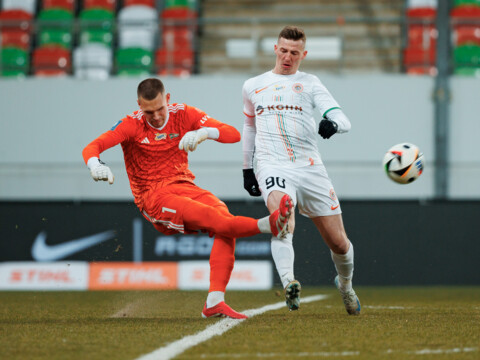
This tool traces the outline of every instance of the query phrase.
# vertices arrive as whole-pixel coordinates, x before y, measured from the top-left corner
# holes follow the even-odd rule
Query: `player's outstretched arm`
[[[90,170],[92,178],[96,181],[107,181],[110,183],[108,184],[113,184],[114,180],[114,176],[112,172],[109,167],[104,164],[100,159],[96,157],[93,157],[88,160],[87,165]]]

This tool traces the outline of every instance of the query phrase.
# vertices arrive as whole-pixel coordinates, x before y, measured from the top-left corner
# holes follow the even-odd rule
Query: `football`
[[[389,178],[399,184],[407,184],[413,182],[422,174],[424,167],[424,156],[416,145],[409,143],[402,143],[393,146],[385,153],[383,160],[383,166]]]

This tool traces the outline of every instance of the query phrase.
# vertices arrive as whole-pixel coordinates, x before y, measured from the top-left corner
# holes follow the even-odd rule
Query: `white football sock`
[[[224,297],[225,293],[220,291],[213,291],[208,293],[207,300],[206,299],[207,308],[210,308],[218,304],[223,301],[224,301]]]
[[[352,282],[354,266],[354,256],[353,245],[350,241],[350,246],[346,254],[337,254],[331,251],[331,257],[335,265],[335,267],[339,276],[339,284],[343,291],[347,291],[351,290],[352,286]]]
[[[288,283],[294,280],[294,259],[293,238],[293,234],[288,233],[284,238],[280,239],[276,237],[272,237],[271,242],[271,248],[272,256],[274,260],[277,270],[284,288],[285,288]]]
[[[259,219],[257,223],[258,225],[258,227],[262,234],[263,233],[271,233],[271,229],[269,220],[269,216],[266,216],[266,217]]]

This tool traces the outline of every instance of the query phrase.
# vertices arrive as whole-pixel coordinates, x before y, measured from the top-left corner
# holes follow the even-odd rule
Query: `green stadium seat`
[[[40,11],[37,19],[38,25],[41,29],[47,28],[48,29],[54,28],[55,29],[62,29],[72,31],[73,23],[74,16],[72,12],[68,10],[60,8],[48,8]]]
[[[29,53],[25,50],[20,48],[10,47],[0,49],[0,71],[2,76],[24,76],[28,74],[29,68]]]
[[[80,22],[80,43],[82,44],[94,42],[99,42],[111,47],[113,40],[114,18],[114,13],[108,9],[100,8],[90,8],[82,10],[79,16]]]
[[[465,6],[480,6],[480,0],[454,0],[454,7]]]
[[[455,68],[476,67],[480,67],[480,46],[473,44],[462,45],[454,48],[453,52]]]
[[[105,45],[111,47],[113,42],[113,32],[109,30],[91,29],[81,31],[80,36],[80,44],[96,43],[100,43]]]
[[[187,7],[191,9],[196,10],[197,6],[197,1],[195,0],[166,0],[165,3],[164,8],[169,9],[167,8],[178,7]]]
[[[153,67],[153,52],[145,49],[139,48],[125,48],[123,49],[118,49],[115,54],[116,69],[116,73],[120,75],[128,75],[147,74],[151,74]]]
[[[72,46],[72,32],[68,30],[58,29],[44,29],[40,31],[38,37],[38,42],[40,46],[47,45],[58,45],[70,49]]]
[[[454,74],[457,75],[463,76],[480,77],[480,67],[459,67],[454,69]]]

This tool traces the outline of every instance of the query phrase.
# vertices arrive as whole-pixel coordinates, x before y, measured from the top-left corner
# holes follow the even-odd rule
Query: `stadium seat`
[[[35,76],[50,76],[69,75],[71,68],[71,55],[70,51],[64,48],[56,46],[45,46],[34,49],[32,63],[32,69]]]
[[[453,7],[466,6],[464,5],[471,6],[480,6],[480,0],[454,0],[453,5],[455,6]]]
[[[84,79],[103,80],[109,77],[112,69],[113,57],[113,53],[111,48],[103,44],[97,43],[91,43],[89,44],[85,44],[75,48],[73,55],[74,75],[78,78]]]
[[[74,13],[75,11],[75,0],[43,0],[42,5],[43,3],[43,9],[57,8],[64,9],[70,12]]]
[[[415,24],[413,24],[408,27],[407,34],[407,46],[410,48],[415,48],[426,49],[436,47],[436,41],[438,36],[438,32],[434,25],[430,25],[426,26]]]
[[[29,33],[23,31],[15,30],[5,30],[0,32],[0,47],[13,47],[20,48],[26,50],[30,49],[30,37]]]
[[[164,8],[169,9],[167,8],[182,7],[186,7],[195,10],[197,9],[197,1],[195,0],[166,0],[164,6]]]
[[[153,8],[155,8],[155,0],[124,0],[124,7],[137,6],[145,6]]]
[[[435,65],[436,53],[436,48],[425,49],[427,50],[416,48],[405,48],[403,55],[403,62],[406,67],[409,67],[413,65],[417,66],[420,65],[424,66]]]
[[[16,47],[29,50],[31,42],[31,27],[32,15],[24,10],[2,10],[0,13],[0,33],[1,41],[0,43],[1,47]]]
[[[152,51],[140,48],[127,48],[123,49],[117,49],[115,55],[116,69],[116,73],[120,75],[137,76],[151,74],[153,65],[153,55]]]
[[[480,46],[473,44],[462,45],[454,48],[453,52],[454,62],[455,68],[478,67],[480,67]]]
[[[162,23],[162,47],[169,49],[193,49],[194,47],[195,36],[197,28],[197,13],[191,9],[185,8],[172,8],[163,10],[161,15]]]
[[[155,57],[155,62],[157,69],[174,68],[180,68],[185,69],[190,71],[193,69],[194,61],[194,52],[189,49],[184,49],[171,51],[163,48],[156,50]]]
[[[72,48],[72,32],[70,31],[59,29],[44,29],[40,31],[38,37],[38,46],[51,45],[56,45],[64,47],[68,49]]]
[[[465,76],[476,77],[480,77],[480,67],[460,67],[454,69],[454,74],[456,75]]]
[[[406,73],[409,75],[421,75],[436,76],[438,72],[436,67],[432,66],[408,66],[410,67],[406,68]]]
[[[455,7],[451,10],[450,15],[452,17],[452,21],[454,22],[458,22],[472,20],[476,20],[480,19],[480,6],[465,5],[463,6]]]
[[[156,48],[158,29],[158,12],[153,8],[142,5],[123,7],[119,12],[118,17],[118,44],[120,48],[141,48],[152,51]]]
[[[161,76],[169,76],[182,77],[184,78],[190,76],[192,72],[190,70],[182,68],[177,68],[173,67],[175,68],[168,68],[162,69],[156,73]]]
[[[111,46],[113,41],[114,13],[110,10],[103,8],[89,8],[81,11],[79,16],[80,28],[80,44],[95,42],[103,43],[108,46]]]
[[[453,32],[454,45],[456,46],[468,44],[470,43],[480,45],[480,22],[478,26],[464,25],[460,25],[456,26]]]
[[[117,0],[84,0],[83,7],[83,9],[93,9],[91,8],[103,9],[108,10],[112,12],[115,12],[117,3]]]
[[[2,3],[2,10],[22,10],[32,15],[35,15],[37,6],[37,0],[4,0],[0,3]]]
[[[29,55],[27,51],[23,49],[12,47],[8,47],[0,49],[0,71],[2,76],[24,76],[28,74],[29,68]]]

